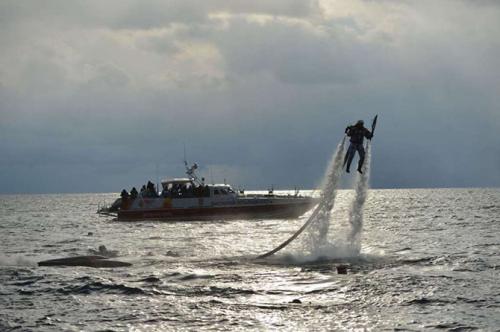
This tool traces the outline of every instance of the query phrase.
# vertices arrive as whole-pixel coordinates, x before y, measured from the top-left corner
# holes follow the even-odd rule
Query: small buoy
[[[292,303],[301,304],[302,303],[300,299],[295,299],[290,302]]]
[[[347,274],[347,266],[343,265],[338,265],[337,267],[336,265],[337,273],[340,274]]]
[[[168,250],[166,254],[166,256],[175,257],[179,257],[179,254],[176,252],[169,250]]]
[[[93,236],[93,232],[88,232],[87,236]]]

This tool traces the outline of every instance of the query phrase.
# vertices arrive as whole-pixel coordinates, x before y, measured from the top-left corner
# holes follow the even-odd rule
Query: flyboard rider
[[[365,137],[370,140],[373,136],[372,132],[365,128],[363,120],[359,120],[355,125],[349,126],[345,129],[345,133],[350,137],[350,145],[345,156],[344,161],[344,165],[346,165],[346,172],[349,173],[350,171],[350,166],[356,152],[357,151],[359,155],[359,159],[357,171],[362,174],[362,167],[364,162],[365,156],[365,150],[363,145],[363,141]]]

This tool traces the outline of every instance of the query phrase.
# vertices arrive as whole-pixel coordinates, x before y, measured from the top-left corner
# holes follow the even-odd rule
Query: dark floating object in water
[[[148,277],[138,280],[139,282],[143,282],[156,283],[162,281],[157,277],[153,276],[149,276],[151,277]]]
[[[340,274],[347,274],[347,266],[345,265],[339,265],[337,266],[336,267],[337,273]]]
[[[174,257],[178,257],[180,256],[179,253],[169,250],[168,250],[166,254],[166,256]]]
[[[299,299],[295,299],[293,300],[289,303],[300,304],[303,302]]]
[[[38,266],[82,266],[98,268],[125,267],[133,265],[131,263],[109,260],[105,257],[101,256],[76,256],[67,258],[55,259],[38,262]]]
[[[111,258],[119,256],[118,255],[118,251],[116,250],[108,250],[104,245],[100,245],[98,248],[98,250],[89,249],[89,252],[94,255],[103,256],[107,258]]]

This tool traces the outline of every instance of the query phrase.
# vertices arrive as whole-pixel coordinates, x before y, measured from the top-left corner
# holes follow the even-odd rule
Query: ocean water
[[[308,214],[293,220],[245,220],[202,222],[118,222],[95,214],[99,203],[114,201],[115,194],[40,195],[0,196],[0,331],[62,331],[279,330],[289,331],[382,330],[499,331],[500,324],[500,189],[414,189],[408,190],[370,190],[365,204],[360,253],[344,250],[342,243],[344,236],[349,233],[349,212],[354,192],[341,189],[338,193],[327,236],[328,244],[319,252],[310,252],[306,233],[274,256],[259,261],[253,258],[273,248],[289,237],[307,220]],[[36,263],[41,260],[88,254],[100,245],[119,252],[118,260],[133,263],[131,267],[100,269],[84,267],[38,267]],[[347,274],[337,274],[337,265],[347,266]]]

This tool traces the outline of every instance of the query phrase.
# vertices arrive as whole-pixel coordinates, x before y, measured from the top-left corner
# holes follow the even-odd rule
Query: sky
[[[347,125],[363,118],[368,124],[376,113],[380,118],[373,142],[371,184],[373,188],[500,187],[500,2],[491,0],[313,0],[150,1],[134,0],[98,1],[31,1],[3,0],[0,4],[0,193],[116,192],[159,178],[184,176],[184,146],[188,161],[200,164],[200,173],[210,181],[231,183],[237,187],[249,189],[286,188],[313,188],[321,182],[325,168]]]

